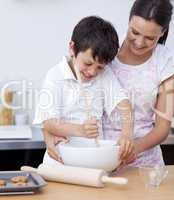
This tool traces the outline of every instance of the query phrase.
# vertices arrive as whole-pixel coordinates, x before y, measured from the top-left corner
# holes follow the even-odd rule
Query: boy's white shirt
[[[94,79],[89,82],[82,83],[82,89],[74,76],[68,63],[68,58],[64,56],[60,62],[55,66],[49,70],[44,81],[37,104],[34,121],[33,120],[33,124],[37,125],[42,126],[43,121],[54,118],[63,120],[66,122],[82,124],[87,118],[87,114],[89,111],[90,116],[96,117],[100,121],[102,117],[104,112],[105,111],[109,117],[118,103],[119,103],[123,100],[128,98],[125,92],[122,88],[112,71],[107,65],[105,71]],[[84,92],[90,96],[91,105],[87,108]]]

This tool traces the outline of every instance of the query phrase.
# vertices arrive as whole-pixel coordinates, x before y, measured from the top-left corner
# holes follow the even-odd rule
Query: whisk
[[[90,113],[91,109],[91,98],[89,93],[85,92],[83,88],[82,81],[80,74],[80,71],[78,67],[76,66],[74,66],[75,71],[76,73],[77,79],[79,83],[80,87],[80,91],[81,91],[85,98],[85,102],[86,110],[87,119],[90,119],[91,117],[91,111]],[[98,138],[95,138],[95,142],[96,146],[100,146]]]

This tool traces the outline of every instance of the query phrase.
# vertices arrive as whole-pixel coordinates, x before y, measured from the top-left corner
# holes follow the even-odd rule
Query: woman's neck
[[[130,65],[138,65],[142,64],[148,60],[152,55],[153,50],[145,54],[141,55],[137,55],[133,54],[127,45],[126,42],[124,42],[119,51],[117,55],[117,57],[122,63]]]

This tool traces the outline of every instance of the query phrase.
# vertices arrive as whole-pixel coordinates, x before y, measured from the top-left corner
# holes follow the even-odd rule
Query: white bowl
[[[95,141],[94,139],[78,138],[71,138],[69,142],[67,143],[60,143],[58,146],[59,152],[65,165],[69,165],[74,166],[91,168],[102,169],[106,171],[111,171],[115,169],[119,164],[119,146],[115,144],[117,143],[115,141],[109,140],[99,140],[99,142],[100,146],[98,147],[96,146]]]

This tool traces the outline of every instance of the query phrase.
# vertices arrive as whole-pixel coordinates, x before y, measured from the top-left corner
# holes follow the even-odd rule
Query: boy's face
[[[106,65],[107,64],[102,64],[97,61],[97,59],[94,60],[93,56],[92,55],[92,51],[91,49],[87,49],[87,50],[83,52],[79,52],[76,57],[74,55],[73,58],[73,69],[75,65],[79,70],[81,78],[82,81],[85,82],[89,81],[97,76],[103,72]],[[75,72],[75,69],[74,70]]]

